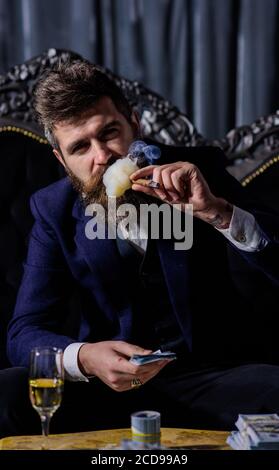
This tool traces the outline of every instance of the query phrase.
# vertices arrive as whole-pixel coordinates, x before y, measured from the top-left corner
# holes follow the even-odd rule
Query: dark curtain
[[[24,61],[50,47],[70,49],[99,64],[107,67],[119,74],[140,81],[170,100],[186,113],[204,136],[211,138],[223,137],[230,128],[250,122],[260,116],[274,111],[279,107],[278,74],[278,37],[277,28],[279,0],[0,0],[0,71],[5,72],[10,66]]]

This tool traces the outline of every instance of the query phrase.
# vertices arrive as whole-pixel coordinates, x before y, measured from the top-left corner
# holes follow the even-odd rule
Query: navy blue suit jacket
[[[132,342],[133,314],[129,290],[132,281],[128,276],[114,240],[88,240],[85,235],[85,225],[89,219],[84,214],[84,209],[69,180],[65,178],[38,192],[31,198],[31,207],[35,222],[30,238],[29,249],[13,318],[10,323],[8,335],[8,354],[12,365],[27,365],[30,351],[34,346],[51,345],[63,348],[75,341],[93,341],[120,339]],[[222,197],[234,204],[252,211],[270,244],[261,251],[253,254],[238,250],[210,225],[194,219],[194,241],[192,249],[187,251],[174,251],[173,240],[157,240],[157,247],[171,303],[189,351],[198,357],[235,357],[236,353],[241,360],[247,353],[247,335],[251,326],[255,329],[252,340],[250,335],[248,352],[263,350],[260,334],[270,333],[270,320],[254,305],[253,298],[255,290],[272,288],[278,281],[277,267],[274,259],[278,259],[278,223],[277,219],[245,201],[245,191],[224,169],[224,156],[218,148],[174,148],[162,146],[161,164],[170,161],[191,161],[199,167],[214,194]],[[77,332],[71,336],[61,334],[67,313],[63,302],[72,292],[73,286],[78,286],[81,300],[77,313],[80,318]]]

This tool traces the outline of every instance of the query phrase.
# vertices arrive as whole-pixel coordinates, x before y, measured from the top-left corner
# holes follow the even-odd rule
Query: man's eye
[[[104,133],[102,135],[103,140],[108,140],[117,137],[119,133],[119,130],[116,128],[111,128],[104,131]]]
[[[83,143],[78,145],[74,148],[73,152],[74,154],[76,153],[80,153],[85,150],[87,149],[89,144]]]

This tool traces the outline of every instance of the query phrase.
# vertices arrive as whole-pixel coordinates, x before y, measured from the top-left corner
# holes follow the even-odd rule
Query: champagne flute
[[[37,347],[31,351],[30,360],[29,387],[29,393],[31,402],[33,407],[38,413],[41,420],[42,430],[42,434],[44,438],[44,444],[42,448],[47,448],[50,421],[53,415],[60,405],[62,400],[63,384],[64,386],[63,354],[62,350],[55,347]]]

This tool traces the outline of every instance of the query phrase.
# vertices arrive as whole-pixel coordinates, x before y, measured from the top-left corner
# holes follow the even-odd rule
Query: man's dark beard
[[[93,203],[100,204],[105,209],[106,215],[108,212],[108,197],[106,193],[106,189],[103,183],[103,175],[109,166],[114,163],[115,160],[106,165],[102,165],[102,169],[92,177],[89,182],[85,184],[78,178],[72,172],[69,168],[65,168],[75,190],[80,194],[82,201],[85,207]],[[129,188],[124,194],[116,199],[116,210],[120,205],[128,203],[135,207],[139,216],[141,204],[149,204],[154,203],[158,204],[158,199],[141,192],[137,192]]]

